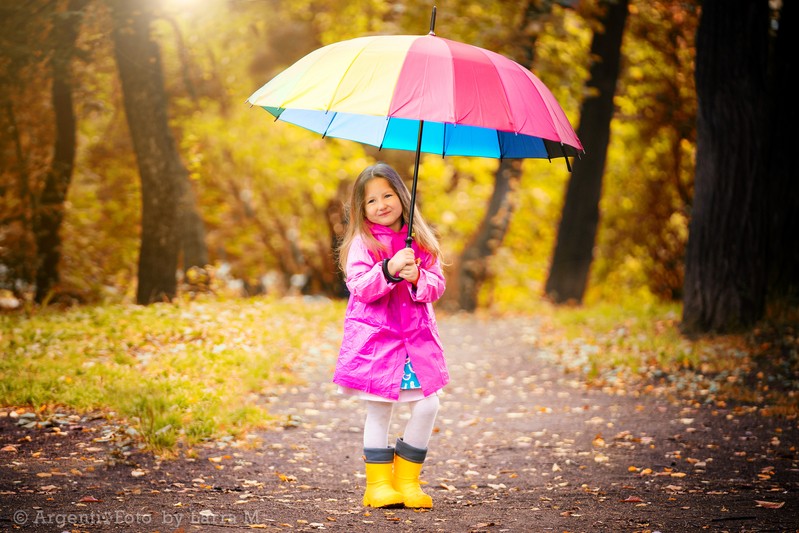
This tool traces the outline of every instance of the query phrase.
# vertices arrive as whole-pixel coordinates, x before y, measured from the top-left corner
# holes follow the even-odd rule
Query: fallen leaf
[[[760,507],[771,509],[778,509],[784,506],[785,502],[774,502],[755,500],[755,503]]]
[[[85,496],[78,500],[78,502],[83,503],[94,503],[101,502],[103,501],[92,496]]]
[[[642,503],[643,501],[642,499],[636,496],[630,496],[620,502],[631,503]]]

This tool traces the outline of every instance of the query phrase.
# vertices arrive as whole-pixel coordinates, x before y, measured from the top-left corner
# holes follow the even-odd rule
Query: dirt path
[[[445,394],[423,475],[434,501],[433,511],[363,509],[360,502],[364,483],[360,453],[363,410],[358,401],[338,396],[329,380],[333,361],[303,365],[306,384],[274,391],[269,408],[276,418],[276,429],[257,434],[258,445],[250,448],[222,441],[201,449],[197,458],[158,462],[141,453],[121,461],[110,442],[96,442],[105,421],[72,418],[55,429],[23,429],[9,415],[0,420],[0,529],[43,531],[228,531],[232,529],[372,531],[641,531],[799,531],[799,432],[797,422],[762,417],[744,410],[678,406],[632,391],[611,394],[586,388],[575,375],[565,374],[548,354],[535,348],[536,328],[528,321],[449,317],[439,321],[453,380]],[[391,432],[400,434],[407,412],[399,409]]]

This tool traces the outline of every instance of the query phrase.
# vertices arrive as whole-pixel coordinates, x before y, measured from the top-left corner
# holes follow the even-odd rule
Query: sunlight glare
[[[188,11],[193,9],[197,7],[201,2],[201,0],[161,0],[162,4],[164,8],[171,11],[178,12]]]

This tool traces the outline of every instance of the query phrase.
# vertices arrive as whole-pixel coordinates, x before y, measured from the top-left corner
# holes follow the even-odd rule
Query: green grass
[[[0,316],[0,406],[27,406],[45,413],[64,409],[81,412],[104,411],[131,424],[151,450],[168,451],[179,442],[191,446],[205,439],[227,435],[240,435],[252,428],[267,425],[270,417],[257,397],[277,385],[295,380],[294,366],[302,353],[338,350],[344,302],[255,299],[219,300],[214,299],[147,306],[99,306],[60,311],[41,311],[31,316],[13,315]]]

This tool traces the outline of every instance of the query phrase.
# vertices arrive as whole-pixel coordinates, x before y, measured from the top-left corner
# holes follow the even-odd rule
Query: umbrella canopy
[[[566,158],[583,153],[583,147],[561,108],[547,87],[527,69],[506,57],[478,47],[441,38],[434,34],[435,12],[434,7],[430,33],[423,36],[368,36],[335,43],[312,52],[279,74],[247,99],[250,104],[262,107],[278,119],[327,136],[352,140],[381,148],[416,151],[406,243],[411,246],[420,153],[499,158]]]
[[[327,136],[352,140],[386,149],[415,150],[447,156],[470,156],[500,158],[548,158],[579,155],[583,148],[563,111],[549,90],[532,72],[506,57],[484,49],[438,37],[432,34],[421,36],[368,36],[335,43],[312,52],[282,72],[248,98],[250,104],[262,107],[279,119]],[[420,121],[425,121],[421,142],[416,139]]]

